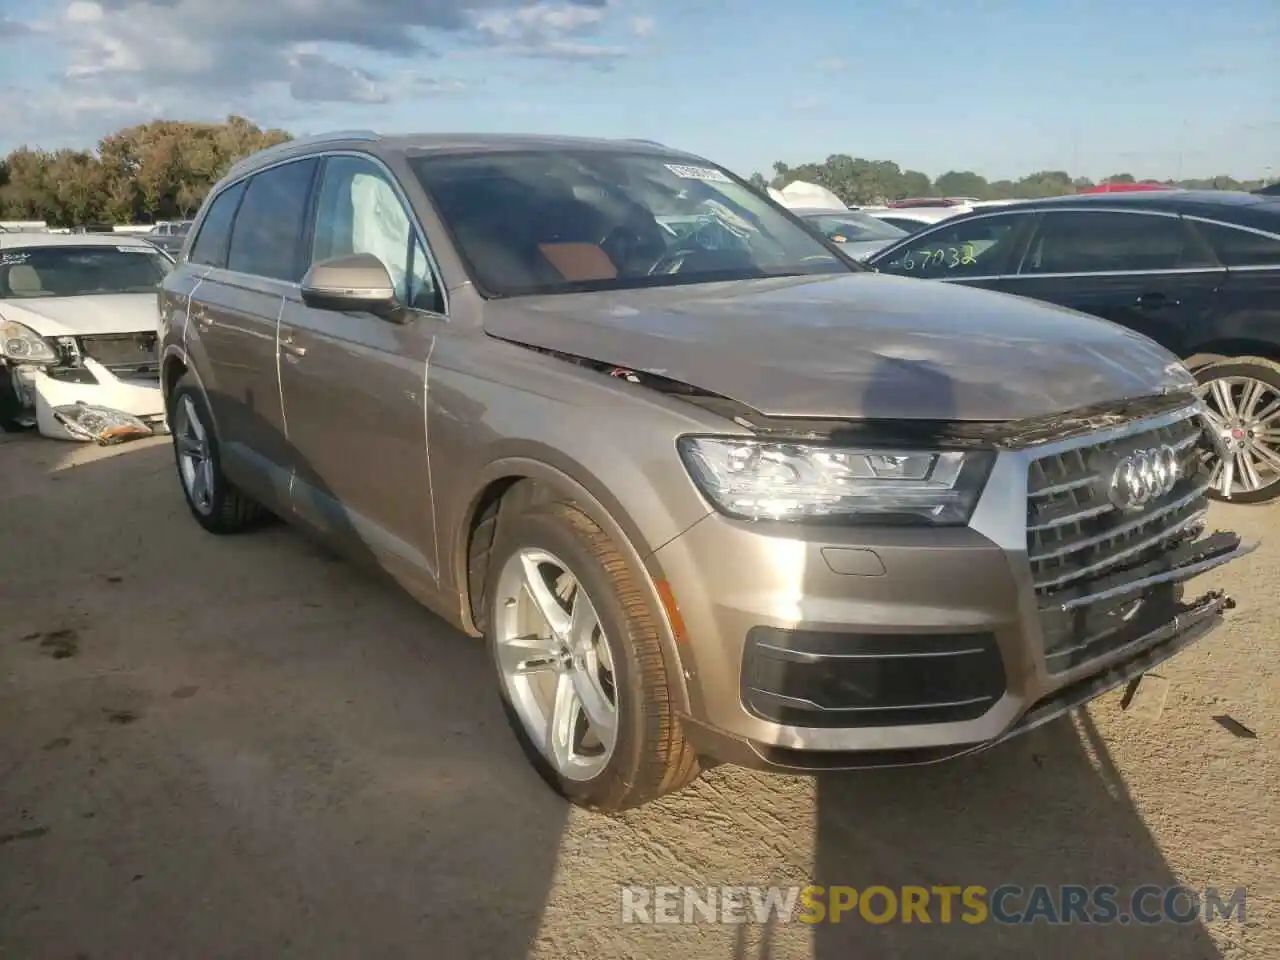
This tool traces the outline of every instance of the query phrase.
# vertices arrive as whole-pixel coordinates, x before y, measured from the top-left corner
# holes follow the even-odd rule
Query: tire
[[[528,759],[550,787],[573,804],[606,814],[637,807],[690,784],[701,774],[697,757],[685,739],[672,705],[659,632],[633,572],[608,536],[574,505],[564,502],[543,502],[501,511],[488,569],[486,596],[486,641],[507,719]],[[532,551],[541,551],[563,562],[593,606],[611,658],[616,730],[614,746],[602,768],[588,777],[564,775],[532,735],[516,704],[502,662],[504,623],[503,612],[515,617],[510,578],[502,572]]]
[[[11,380],[11,375],[8,368],[0,362],[0,431],[7,433],[17,433],[26,432],[33,429],[34,424],[20,419],[22,411],[16,392]]]
[[[1246,481],[1227,499],[1216,485],[1209,494],[1212,499],[1238,504],[1259,504],[1269,502],[1280,495],[1280,465],[1261,456],[1256,445],[1264,442],[1260,435],[1264,429],[1274,432],[1277,439],[1267,438],[1264,448],[1274,456],[1280,456],[1280,363],[1262,357],[1241,357],[1220,360],[1199,366],[1193,371],[1210,412],[1221,419],[1223,414],[1221,398],[1225,392],[1232,405],[1242,404],[1250,381],[1258,385],[1259,397],[1244,413],[1252,413],[1254,417],[1228,418],[1223,428],[1244,431],[1244,436],[1228,438],[1229,442],[1245,444],[1240,454],[1252,465],[1261,485],[1254,486],[1239,458],[1233,459],[1232,472],[1246,477]],[[1215,461],[1215,482],[1221,476]],[[1257,414],[1265,415],[1259,421]]]
[[[236,534],[258,528],[271,518],[269,512],[230,483],[222,473],[217,440],[212,425],[213,421],[203,391],[193,376],[188,373],[181,378],[171,394],[167,417],[171,433],[179,481],[187,504],[194,518],[208,532],[221,535]],[[204,481],[208,496],[198,495],[204,486],[194,492],[184,472],[183,443],[194,435],[187,422],[194,419],[198,432],[202,432],[207,466]]]

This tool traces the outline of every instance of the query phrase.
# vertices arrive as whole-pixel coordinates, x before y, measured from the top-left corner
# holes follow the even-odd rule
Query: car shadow
[[[848,886],[861,893],[877,885],[899,893],[906,886],[929,890],[930,923],[904,922],[900,913],[890,922],[868,922],[855,908],[838,921],[815,926],[813,960],[842,960],[852,956],[982,958],[1007,955],[1074,960],[1084,956],[1120,960],[1179,958],[1210,960],[1221,956],[1201,922],[1127,923],[1053,925],[1044,919],[1010,923],[988,916],[981,924],[968,920],[957,891],[950,923],[942,922],[941,899],[933,889],[983,887],[988,893],[1006,885],[1022,889],[1003,902],[1005,917],[1022,921],[1032,887],[1045,886],[1057,904],[1061,887],[1116,887],[1116,903],[1124,913],[1133,890],[1145,884],[1165,889],[1178,884],[1086,712],[1062,718],[986,754],[925,767],[820,776],[817,791],[815,884]],[[877,895],[872,916],[885,910],[883,895]]]

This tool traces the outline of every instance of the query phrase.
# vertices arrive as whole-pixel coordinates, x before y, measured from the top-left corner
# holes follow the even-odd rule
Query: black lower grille
[[[124,334],[88,336],[81,338],[80,347],[82,354],[93,359],[119,376],[136,376],[143,377],[158,376],[159,366],[157,351],[157,335],[153,333]]]
[[[1145,591],[1125,592],[1123,586],[1189,562],[1205,523],[1209,472],[1205,462],[1213,447],[1206,423],[1191,410],[1183,420],[1099,444],[1087,445],[1039,459],[1032,464],[1028,478],[1027,551],[1038,602],[1048,669],[1059,673],[1118,648],[1176,615],[1180,586],[1168,582]],[[1153,457],[1156,450],[1177,472],[1165,476],[1158,493],[1138,504],[1131,487],[1113,487],[1118,470],[1138,457]]]
[[[1005,672],[995,637],[988,633],[928,635],[858,634],[787,630],[760,626],[748,633],[742,673],[742,700],[750,711],[763,719],[795,726],[852,728],[954,722],[980,718],[1005,692]]]

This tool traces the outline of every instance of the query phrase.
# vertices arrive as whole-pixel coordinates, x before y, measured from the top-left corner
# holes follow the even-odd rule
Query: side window
[[[438,312],[442,312],[443,304],[431,268],[430,262],[420,242],[414,238],[406,302],[408,306],[417,309]]]
[[[234,215],[246,185],[241,181],[227,188],[214,198],[205,217],[193,244],[189,258],[190,263],[220,267],[225,267],[229,239]]]
[[[1219,224],[1196,221],[1192,227],[1205,237],[1215,252],[1220,263],[1228,267],[1255,266],[1280,266],[1280,239]]]
[[[885,272],[928,278],[982,276],[1000,273],[1019,232],[1016,227],[1025,221],[1019,215],[995,216],[951,224],[945,224],[917,235],[908,243],[896,251],[891,261],[875,264]]]
[[[1153,271],[1213,265],[1207,252],[1180,218],[1172,216],[1107,212],[1064,211],[1044,213],[1019,272],[1025,274]]]
[[[251,178],[233,228],[227,266],[233,271],[292,282],[299,281],[304,270],[299,249],[305,223],[310,187],[318,160],[304,159],[269,169],[255,175]]]
[[[420,309],[439,310],[438,293],[428,258],[413,230],[410,215],[383,171],[371,161],[357,157],[332,157],[327,160],[318,200],[311,263],[356,253],[369,253],[379,258],[387,268],[402,303]]]

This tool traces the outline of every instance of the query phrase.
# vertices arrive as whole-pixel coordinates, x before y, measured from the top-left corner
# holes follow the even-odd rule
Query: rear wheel
[[[491,556],[486,596],[488,645],[508,720],[527,756],[549,786],[577,805],[610,813],[637,806],[691,783],[699,774],[697,759],[685,740],[672,707],[658,631],[633,574],[612,542],[590,518],[568,502],[543,502],[501,518]]]
[[[194,377],[184,375],[171,394],[168,417],[180,482],[191,513],[205,530],[218,534],[237,533],[260,526],[271,514],[229,482],[222,473],[217,442],[205,397]]]
[[[1199,384],[1198,392],[1206,404],[1210,419],[1228,453],[1224,458],[1213,457],[1211,496],[1215,499],[1247,504],[1268,502],[1280,494],[1280,364],[1264,358],[1244,357],[1217,361],[1197,367],[1194,373]]]

